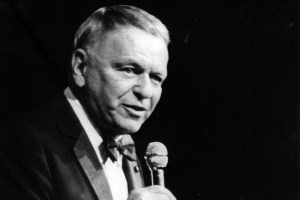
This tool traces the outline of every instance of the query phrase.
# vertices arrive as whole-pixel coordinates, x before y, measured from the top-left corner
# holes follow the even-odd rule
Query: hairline
[[[102,7],[97,10],[86,20],[85,20],[77,30],[74,39],[74,47],[73,45],[74,50],[88,46],[93,46],[93,43],[97,43],[97,40],[102,37],[104,37],[100,35],[105,35],[110,32],[114,31],[122,27],[127,27],[131,26],[139,29],[149,34],[159,38],[162,38],[166,45],[168,46],[170,42],[170,34],[166,26],[162,22],[162,21],[153,15],[142,9],[133,6],[125,5],[113,5],[115,6]],[[129,16],[133,15],[133,19],[124,18],[124,21],[119,21],[113,19],[112,24],[108,25],[106,20],[103,18],[98,20],[97,17],[98,13],[100,15],[103,17],[105,15],[104,12],[106,12],[111,8],[116,9],[117,7],[121,7],[121,11],[123,9],[133,13],[129,13]],[[141,16],[139,20],[138,18],[139,14]],[[103,12],[104,13],[100,14],[99,13]]]
[[[134,28],[142,31],[147,34],[152,36],[163,41],[166,46],[170,45],[169,44],[169,42],[164,39],[160,34],[154,34],[149,31],[148,31],[137,26],[136,26],[129,24],[122,25],[120,24],[116,24],[116,25],[114,28],[110,29],[95,30],[93,34],[97,32],[97,36],[89,36],[91,37],[95,40],[91,42],[84,44],[83,47],[79,47],[76,49],[80,48],[84,48],[84,50],[89,51],[94,51],[101,43],[107,39],[110,34],[118,33],[122,31],[127,29]]]

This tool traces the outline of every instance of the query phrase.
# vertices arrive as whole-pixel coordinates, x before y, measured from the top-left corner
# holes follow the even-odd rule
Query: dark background
[[[171,33],[169,76],[165,83],[163,97],[154,114],[135,137],[140,156],[143,156],[147,144],[152,141],[162,141],[169,149],[169,163],[166,169],[166,185],[178,199],[229,200],[298,200],[299,176],[299,102],[299,54],[298,50],[299,38],[298,0],[235,1],[231,0],[223,1],[208,0],[196,1],[107,1],[91,0],[87,1],[55,0],[48,1],[30,0],[1,1],[0,2],[0,64],[1,122],[5,123],[7,117],[31,108],[43,102],[66,86],[66,71],[69,64],[73,36],[78,26],[97,8],[111,4],[130,4],[143,8],[161,19],[167,26]],[[146,178],[149,184],[149,173],[145,167]]]

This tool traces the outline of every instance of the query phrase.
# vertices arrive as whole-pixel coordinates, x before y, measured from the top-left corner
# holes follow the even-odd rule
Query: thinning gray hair
[[[75,35],[74,44],[74,49],[90,47],[96,44],[99,38],[105,34],[110,31],[116,30],[118,26],[132,26],[140,29],[154,36],[162,38],[168,46],[170,42],[169,32],[166,27],[159,19],[145,11],[139,8],[133,6],[125,5],[115,5],[101,8],[97,10],[88,18],[81,25],[77,31]]]

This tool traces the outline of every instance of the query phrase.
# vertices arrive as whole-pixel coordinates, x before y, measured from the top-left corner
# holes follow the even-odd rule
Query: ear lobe
[[[72,74],[74,81],[78,87],[83,87],[85,84],[85,73],[87,65],[86,60],[87,62],[87,56],[86,52],[82,49],[76,49],[72,56]]]

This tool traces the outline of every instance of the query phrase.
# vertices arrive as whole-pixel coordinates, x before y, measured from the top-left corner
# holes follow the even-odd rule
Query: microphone
[[[151,181],[152,185],[159,185],[165,187],[164,174],[164,169],[166,166],[168,162],[168,154],[167,149],[165,145],[159,142],[153,142],[148,144],[145,155],[146,162],[149,169],[151,173]]]

